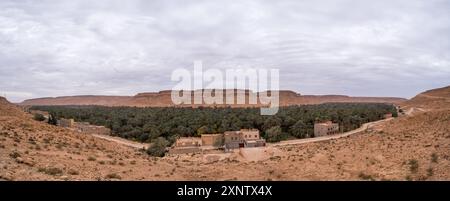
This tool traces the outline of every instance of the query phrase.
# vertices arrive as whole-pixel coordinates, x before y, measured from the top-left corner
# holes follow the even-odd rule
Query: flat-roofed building
[[[63,118],[59,120],[58,119],[57,124],[58,126],[70,128],[74,126],[74,121],[75,123],[74,119],[65,119]]]
[[[319,123],[315,123],[314,126],[314,136],[317,137],[329,135],[336,134],[339,132],[339,126],[337,123],[333,123],[330,121],[326,121],[328,122]]]
[[[218,147],[223,145],[224,139],[223,140],[224,136],[223,134],[202,134],[201,137],[201,142],[202,146],[211,146]]]
[[[265,140],[260,138],[260,135],[259,130],[255,129],[242,129],[238,131],[226,131],[224,134],[224,144],[226,149],[232,149],[248,147],[258,147],[265,146],[266,143]]]
[[[242,148],[245,146],[243,137],[242,136],[240,131],[228,131],[224,132],[224,140],[225,148],[230,149]]]
[[[201,152],[200,145],[201,147],[201,138],[197,137],[179,137],[169,150],[169,153],[172,154],[181,154],[194,153]]]
[[[246,140],[253,140],[260,139],[260,134],[258,129],[241,129],[240,131],[242,134],[243,139]]]

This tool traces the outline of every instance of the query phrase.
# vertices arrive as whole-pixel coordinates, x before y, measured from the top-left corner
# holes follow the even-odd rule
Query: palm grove
[[[221,133],[225,131],[238,130],[244,128],[255,128],[260,130],[263,137],[269,142],[275,142],[288,139],[314,137],[313,131],[315,122],[330,120],[339,123],[341,132],[355,129],[368,122],[382,119],[384,114],[391,113],[396,117],[397,113],[393,105],[377,103],[328,103],[324,104],[281,107],[277,115],[269,116],[261,116],[259,108],[176,108],[172,107],[158,108],[120,107],[88,106],[35,106],[30,109],[48,111],[52,119],[71,118],[81,122],[88,122],[92,124],[106,126],[112,130],[112,135],[141,142],[157,142],[167,146],[174,142],[177,137],[199,136],[205,133]]]

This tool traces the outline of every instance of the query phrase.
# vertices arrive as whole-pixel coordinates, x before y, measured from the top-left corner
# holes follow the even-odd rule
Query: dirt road
[[[146,149],[148,148],[150,144],[148,143],[141,143],[128,140],[118,137],[117,137],[106,135],[92,134],[92,136],[106,140],[114,142],[127,146],[138,149],[142,149],[142,148]]]
[[[307,143],[323,141],[334,139],[336,139],[344,137],[364,131],[374,126],[385,122],[393,119],[395,118],[387,118],[389,119],[378,120],[380,121],[371,122],[363,124],[360,128],[354,130],[339,134],[310,138],[294,140],[281,141],[276,143],[271,143],[267,145],[269,146],[280,146],[291,145]]]

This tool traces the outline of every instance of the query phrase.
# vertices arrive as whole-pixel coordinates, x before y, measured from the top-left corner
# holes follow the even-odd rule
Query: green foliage
[[[161,137],[160,137],[153,141],[153,142],[151,146],[147,149],[147,153],[150,155],[158,157],[162,157],[164,156],[166,152],[166,148],[169,144],[169,141]]]
[[[36,113],[36,115],[35,113],[33,119],[37,121],[44,121],[47,119],[41,114]]]
[[[266,132],[266,140],[269,142],[276,142],[281,140],[279,139],[282,133],[282,130],[280,126],[276,126],[269,128]]]
[[[308,135],[314,131],[309,131],[308,126],[301,120],[300,120],[295,123],[295,124],[290,127],[290,132],[292,136],[299,138],[305,138],[310,136]]]
[[[355,129],[364,123],[383,119],[383,115],[387,113],[396,114],[396,109],[392,105],[377,103],[325,103],[327,104],[281,107],[275,116],[261,116],[259,108],[177,108],[173,107],[157,108],[119,107],[89,106],[34,106],[33,109],[49,112],[54,119],[65,118],[72,118],[76,121],[88,122],[94,125],[101,125],[110,128],[113,134],[128,139],[144,142],[152,142],[161,136],[173,144],[176,136],[183,137],[199,136],[204,133],[218,133],[246,128],[255,128],[261,131],[261,135],[265,137],[270,133],[270,141],[276,141],[291,138],[304,138],[313,136],[314,123],[317,121],[330,120],[339,124],[342,132]],[[277,130],[272,129],[276,126]]]

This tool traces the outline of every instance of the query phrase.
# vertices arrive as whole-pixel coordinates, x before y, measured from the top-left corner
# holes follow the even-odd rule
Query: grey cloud
[[[10,100],[17,101],[35,97],[86,94],[101,94],[132,95],[137,92],[162,90],[173,87],[170,77],[172,70],[182,67],[192,69],[194,60],[203,60],[206,68],[230,68],[237,67],[280,68],[282,89],[291,89],[307,94],[325,94],[329,93],[365,96],[393,96],[410,97],[425,89],[449,85],[450,71],[450,12],[450,2],[445,0],[417,1],[398,0],[368,1],[332,0],[310,1],[188,1],[105,1],[69,0],[24,1],[5,0],[0,2],[0,95],[7,95]]]

